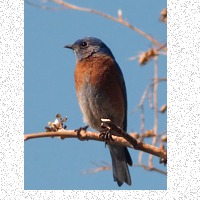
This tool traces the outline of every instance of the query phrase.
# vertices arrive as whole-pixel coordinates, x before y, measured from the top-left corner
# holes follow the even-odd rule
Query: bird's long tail
[[[125,182],[129,185],[131,185],[131,179],[129,171],[128,166],[127,164],[132,165],[132,160],[129,153],[127,148],[125,147],[121,147],[117,145],[108,145],[110,152],[112,160],[112,164],[113,172],[114,181],[116,181],[118,185],[119,186],[120,186]]]

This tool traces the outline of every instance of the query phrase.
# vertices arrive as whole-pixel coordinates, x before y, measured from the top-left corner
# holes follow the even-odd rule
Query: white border
[[[24,88],[23,83],[23,74],[24,70],[23,55],[24,42],[23,29],[23,0],[8,0],[6,1],[1,1],[0,10],[0,33],[1,63],[0,67],[1,117],[1,141],[0,152],[1,186],[0,199],[78,199],[179,199],[195,199],[199,197],[199,157],[199,135],[200,125],[199,121],[200,113],[199,101],[200,97],[200,77],[199,72],[200,65],[199,61],[200,54],[199,50],[200,42],[200,6],[198,0],[186,1],[187,0],[176,1],[168,0],[168,46],[169,50],[168,65],[168,148],[169,152],[168,157],[168,170],[169,174],[168,179],[168,191],[162,191],[86,191],[33,191],[24,191],[23,176],[24,167],[23,158],[23,92]]]

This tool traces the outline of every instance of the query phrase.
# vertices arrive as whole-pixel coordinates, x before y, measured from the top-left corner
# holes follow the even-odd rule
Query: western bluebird
[[[85,37],[85,38],[77,40],[74,44],[65,46],[65,48],[69,48],[74,50],[76,57],[76,67],[74,76],[75,80],[76,92],[85,123],[95,129],[101,132],[103,131],[100,119],[103,118],[109,118],[114,123],[126,131],[127,125],[127,99],[125,83],[122,72],[111,51],[101,40],[93,37]],[[112,164],[114,181],[116,181],[120,187],[125,182],[129,185],[131,185],[131,180],[129,170],[127,164],[132,165],[132,160],[127,148],[112,144],[113,145],[108,145],[112,160]]]

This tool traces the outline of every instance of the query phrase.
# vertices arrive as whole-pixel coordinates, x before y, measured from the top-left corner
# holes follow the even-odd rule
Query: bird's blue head
[[[107,55],[113,58],[114,60],[114,57],[111,51],[106,45],[106,44],[101,41],[100,39],[92,37],[86,37],[81,39],[80,39],[75,42],[74,44],[70,45],[66,45],[65,48],[68,48],[73,49],[76,55],[77,61],[80,61],[91,56],[98,56],[102,54]]]

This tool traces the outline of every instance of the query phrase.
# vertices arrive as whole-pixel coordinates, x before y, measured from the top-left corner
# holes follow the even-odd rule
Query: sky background
[[[60,113],[63,116],[68,116],[67,126],[69,130],[78,128],[84,125],[81,112],[76,98],[73,75],[75,66],[75,56],[73,52],[64,48],[64,45],[73,43],[77,39],[87,36],[93,36],[99,38],[106,43],[113,53],[123,73],[127,88],[128,104],[128,123],[127,132],[134,131],[139,132],[141,123],[140,116],[140,112],[133,112],[139,103],[143,93],[153,77],[153,61],[141,68],[136,60],[131,62],[129,58],[152,47],[152,43],[125,26],[93,14],[68,9],[55,11],[38,8],[25,3],[25,91],[25,121],[24,134],[31,133],[42,132],[49,121],[54,121],[56,113]],[[103,171],[98,173],[83,175],[82,171],[96,167],[94,163],[101,164],[106,161],[111,164],[111,160],[108,148],[105,148],[104,143],[92,141],[80,141],[76,139],[69,139],[61,140],[57,138],[46,138],[30,140],[24,143],[24,189],[29,190],[44,190],[103,189],[160,190],[167,189],[167,176],[154,172],[150,172],[138,167],[133,167],[129,168],[131,174],[132,182],[131,186],[124,184],[120,189],[113,180],[112,171]],[[141,0],[139,1],[125,1],[120,0],[103,2],[99,0],[91,1],[88,0],[82,1],[75,0],[70,2],[80,6],[92,8],[117,17],[118,8],[122,10],[124,19],[127,19],[130,23],[146,32],[156,39],[161,43],[166,43],[166,24],[159,22],[160,11],[166,7],[166,2],[158,0],[152,1]],[[145,105],[145,130],[153,128],[153,110],[148,108],[148,103],[146,100]],[[158,108],[166,103],[166,82],[158,84]],[[160,56],[158,61],[159,65],[159,77],[166,77],[166,56]],[[159,114],[159,119],[158,134],[166,130],[166,114]],[[130,149],[130,153],[135,164],[138,164],[138,152]],[[159,159],[154,156],[155,166],[166,171],[167,168],[159,164]],[[148,155],[144,154],[143,159],[145,165],[148,160]],[[58,7],[55,3],[43,4],[53,7]],[[40,1],[31,1],[37,4]],[[144,141],[151,143],[151,140]]]

